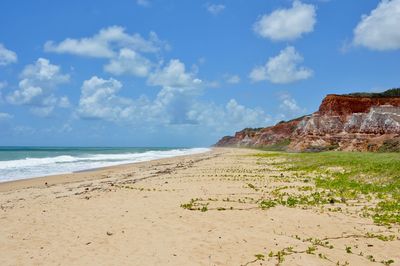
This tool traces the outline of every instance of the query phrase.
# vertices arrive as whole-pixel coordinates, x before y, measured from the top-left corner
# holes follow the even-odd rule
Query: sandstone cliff
[[[274,126],[270,127],[254,129],[246,129],[236,133],[233,137],[225,136],[215,146],[225,146],[264,147],[274,149],[285,149],[291,151],[347,150],[352,151],[371,151],[400,149],[400,89],[393,89],[382,93],[371,94],[360,93],[345,95],[328,95],[322,102],[318,111],[310,115],[285,122],[281,122]]]

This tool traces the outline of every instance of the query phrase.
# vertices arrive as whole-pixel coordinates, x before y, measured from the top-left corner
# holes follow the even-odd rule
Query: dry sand
[[[322,212],[320,208],[291,208],[279,206],[262,211],[254,201],[263,197],[263,192],[250,188],[248,182],[269,189],[282,187],[288,184],[275,180],[280,174],[267,160],[249,156],[257,151],[242,149],[214,149],[207,153],[115,167],[89,172],[40,178],[0,184],[0,265],[277,265],[278,258],[267,256],[271,251],[275,254],[284,248],[293,247],[293,253],[284,256],[283,265],[338,265],[382,265],[380,261],[394,260],[393,265],[400,265],[399,226],[390,228],[374,225],[371,219],[341,212]],[[180,206],[200,197],[209,203],[205,212],[185,209]],[[310,238],[324,239],[330,243],[325,246],[316,244],[317,250],[309,254],[305,251],[312,245]],[[396,236],[394,240],[388,241],[365,237],[367,233]],[[255,254],[264,254],[264,260],[256,260]],[[346,246],[351,246],[351,253],[347,253]],[[370,254],[377,262],[371,261]]]

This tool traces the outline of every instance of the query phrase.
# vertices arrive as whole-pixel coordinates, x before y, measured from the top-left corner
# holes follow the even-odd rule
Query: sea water
[[[122,164],[140,162],[164,158],[201,153],[210,150],[207,148],[131,148],[85,147],[0,147],[0,182],[42,176],[69,173]]]

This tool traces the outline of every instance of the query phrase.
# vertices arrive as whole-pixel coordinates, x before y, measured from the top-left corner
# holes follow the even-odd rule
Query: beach
[[[0,183],[0,265],[278,265],[400,265],[400,226],[394,223],[389,226],[378,225],[369,217],[362,217],[358,211],[369,204],[360,200],[351,205],[334,202],[328,206],[288,205],[269,204],[265,199],[274,191],[306,191],[304,178],[276,167],[274,158],[254,156],[261,152],[252,149],[214,148],[209,152],[117,166],[83,172]]]

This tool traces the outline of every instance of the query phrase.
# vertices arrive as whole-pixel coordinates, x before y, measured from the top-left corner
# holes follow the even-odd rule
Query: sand
[[[88,172],[39,178],[0,184],[0,265],[274,265],[278,263],[277,252],[286,248],[293,251],[283,257],[282,265],[338,265],[376,265],[383,261],[394,260],[393,265],[400,265],[400,255],[399,226],[389,228],[375,225],[371,219],[341,212],[322,212],[319,207],[301,209],[278,206],[264,210],[251,200],[262,198],[265,192],[257,191],[248,186],[249,182],[267,189],[288,185],[273,178],[281,173],[266,159],[261,160],[253,155],[255,150],[218,148],[206,153],[114,167]],[[198,198],[205,199],[204,204],[210,204],[202,211],[185,209],[180,206]],[[390,241],[383,241],[377,238],[367,238],[366,234],[370,233],[396,236]],[[310,238],[324,239],[330,244],[316,245],[316,251],[308,250],[312,244]]]

